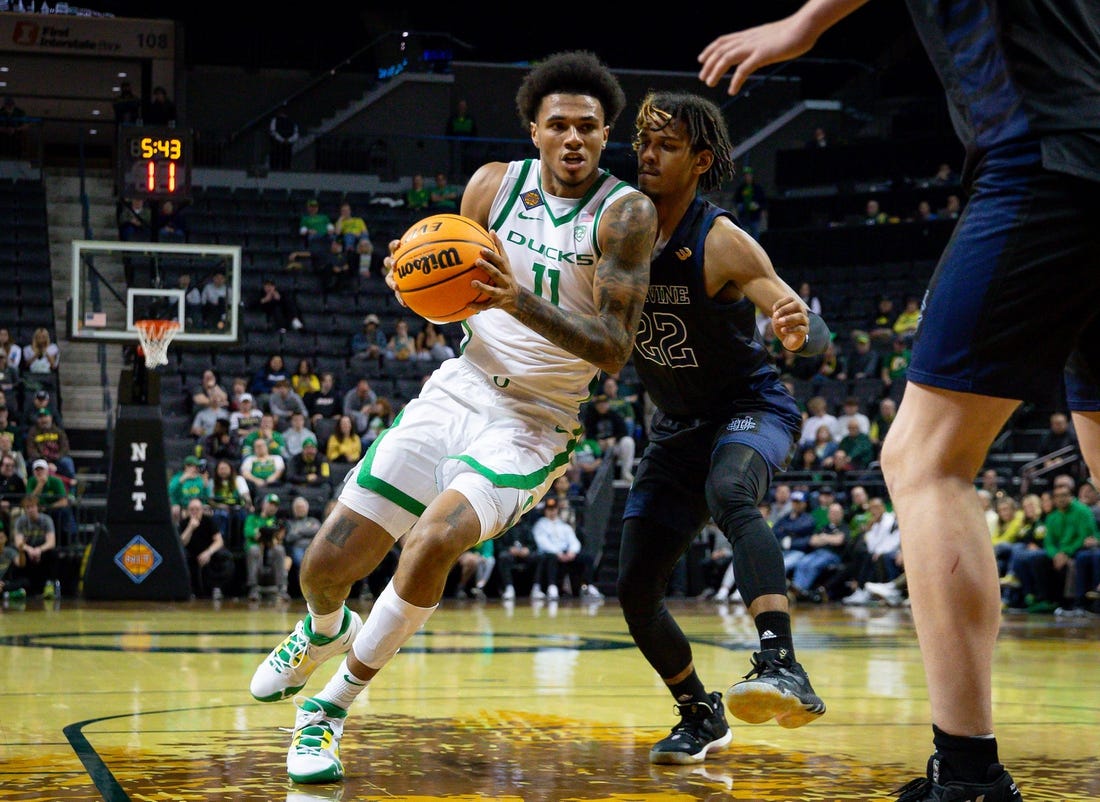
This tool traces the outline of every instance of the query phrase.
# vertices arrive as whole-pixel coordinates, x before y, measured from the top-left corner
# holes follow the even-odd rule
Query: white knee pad
[[[481,523],[481,531],[479,542],[492,537],[505,530],[515,523],[523,509],[522,505],[531,497],[530,491],[494,485],[490,480],[478,473],[468,470],[454,477],[448,488],[462,493],[474,509]]]
[[[391,580],[376,600],[369,615],[352,645],[352,651],[362,663],[376,670],[380,669],[396,654],[399,649],[428,619],[439,605],[424,609],[410,604],[399,597]]]

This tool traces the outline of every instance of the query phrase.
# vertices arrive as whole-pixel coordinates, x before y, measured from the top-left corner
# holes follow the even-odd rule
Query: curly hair
[[[547,95],[558,93],[590,96],[598,100],[603,110],[605,126],[613,126],[626,104],[625,94],[617,79],[595,54],[587,51],[570,51],[552,54],[535,66],[524,78],[516,94],[516,107],[522,126],[526,127],[537,119],[538,111],[542,101]]]
[[[703,150],[710,150],[714,157],[711,167],[699,178],[699,189],[704,192],[717,191],[723,183],[733,178],[735,171],[732,155],[733,147],[725,120],[719,108],[712,102],[698,95],[682,92],[658,91],[648,93],[641,103],[635,121],[635,134],[633,145],[637,151],[639,134],[646,129],[662,130],[674,121],[680,122],[689,141],[692,152],[697,153]]]

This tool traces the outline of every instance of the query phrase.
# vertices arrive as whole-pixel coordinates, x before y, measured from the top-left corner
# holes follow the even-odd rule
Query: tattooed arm
[[[518,285],[515,281],[507,257],[486,252],[481,262],[493,280],[493,285],[478,284],[490,299],[476,308],[501,308],[550,341],[607,372],[617,373],[629,359],[649,283],[649,264],[656,235],[657,215],[652,202],[640,193],[633,193],[612,204],[603,215],[598,234],[602,254],[595,271],[593,293],[598,311],[596,315],[584,315],[564,310]],[[498,238],[498,251],[504,250]]]

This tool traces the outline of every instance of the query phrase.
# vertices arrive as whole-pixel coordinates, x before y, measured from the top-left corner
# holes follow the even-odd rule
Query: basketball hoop
[[[137,330],[140,344],[139,353],[144,355],[146,367],[152,369],[160,365],[168,365],[167,351],[169,344],[180,329],[179,321],[170,320],[146,319],[135,321],[134,325]]]

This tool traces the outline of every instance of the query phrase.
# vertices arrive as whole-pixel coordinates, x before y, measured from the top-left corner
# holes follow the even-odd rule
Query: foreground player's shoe
[[[931,778],[938,777],[937,757],[935,753],[929,760],[927,772],[928,776],[911,781],[897,791],[897,802],[1023,802],[1022,797],[1011,777],[1001,764],[989,766],[986,783],[965,783],[950,781],[943,786]]]
[[[339,745],[348,712],[323,700],[311,697],[297,697],[294,701],[298,709],[290,747],[287,756],[287,769],[290,779],[297,783],[323,783],[341,780],[345,774],[339,754]]]
[[[713,692],[709,695],[710,703],[694,702],[676,705],[675,710],[682,720],[673,727],[670,734],[656,744],[650,751],[649,757],[650,763],[667,764],[686,764],[702,762],[710,750],[719,751],[730,743],[732,736],[724,714],[721,693]]]
[[[257,700],[267,702],[276,701],[290,697],[302,689],[315,669],[334,656],[347,653],[362,626],[362,620],[358,614],[345,607],[342,628],[336,636],[326,637],[312,633],[310,615],[299,621],[294,630],[280,645],[275,648],[257,668],[250,682],[250,692]]]
[[[798,728],[820,717],[827,710],[824,702],[816,695],[802,666],[793,659],[787,649],[768,649],[752,654],[753,669],[740,681],[729,688],[726,695],[726,703],[732,715],[746,722],[756,724],[775,718],[780,725],[786,728]]]

